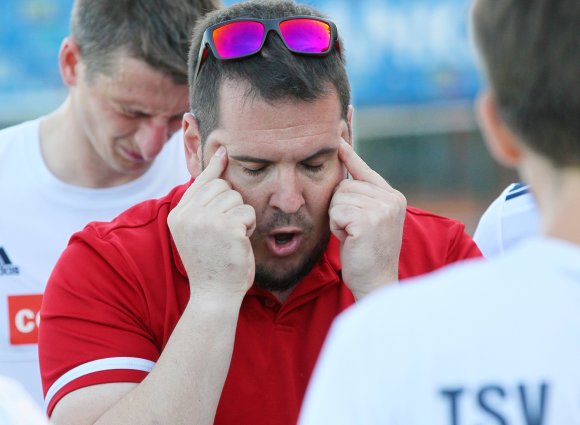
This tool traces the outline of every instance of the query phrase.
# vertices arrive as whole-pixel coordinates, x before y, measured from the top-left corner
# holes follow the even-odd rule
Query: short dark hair
[[[580,53],[580,1],[573,0],[477,0],[472,12],[473,32],[478,49],[481,55],[492,93],[499,107],[500,116],[521,140],[533,150],[549,159],[556,167],[580,166]]]
[[[217,9],[221,4],[221,0],[75,0],[71,17],[71,34],[78,44],[90,78],[96,74],[109,72],[111,61],[115,54],[121,53],[137,59],[142,60],[161,73],[170,77],[175,84],[187,84],[187,57],[189,49],[191,32],[196,21],[206,13]]]
[[[192,112],[197,117],[203,144],[207,137],[219,124],[219,92],[221,83],[226,80],[234,80],[248,83],[249,89],[248,95],[258,96],[269,102],[292,98],[304,101],[313,101],[335,89],[340,100],[342,115],[346,118],[350,101],[350,87],[345,67],[344,54],[344,44],[339,40],[341,52],[334,49],[326,56],[316,57],[294,54],[287,49],[277,34],[269,33],[263,49],[259,53],[240,60],[224,61],[216,60],[210,52],[202,67],[194,85],[193,81],[201,42],[205,29],[215,24],[228,20],[242,17],[264,19],[271,19],[299,15],[315,16],[325,18],[325,16],[310,6],[298,4],[291,1],[270,1],[254,0],[223,8],[207,15],[196,24],[192,41],[189,64],[190,101]]]

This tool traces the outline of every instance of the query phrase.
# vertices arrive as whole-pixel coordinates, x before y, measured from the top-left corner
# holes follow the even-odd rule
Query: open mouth
[[[301,245],[302,237],[301,232],[297,231],[283,231],[288,229],[284,229],[270,234],[267,239],[267,244],[270,251],[276,256],[280,256],[280,257],[292,255],[298,251]]]
[[[296,233],[281,233],[274,235],[275,244],[280,245],[284,245],[288,243],[294,238],[295,234]]]

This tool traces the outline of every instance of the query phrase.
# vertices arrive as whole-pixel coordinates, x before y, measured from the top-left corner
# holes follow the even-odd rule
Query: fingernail
[[[350,146],[345,140],[341,138],[340,142],[343,147],[348,147]]]
[[[214,155],[217,157],[223,157],[225,153],[225,148],[224,146],[220,146],[217,151],[216,151]]]

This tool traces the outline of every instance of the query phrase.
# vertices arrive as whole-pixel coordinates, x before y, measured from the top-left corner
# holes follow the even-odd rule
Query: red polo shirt
[[[49,279],[42,306],[39,348],[41,370],[48,413],[66,393],[91,385],[115,382],[140,382],[152,368],[165,346],[188,301],[189,284],[167,225],[168,212],[178,203],[189,184],[177,187],[164,198],[145,202],[128,210],[110,223],[92,223],[72,238]],[[295,423],[309,378],[329,327],[335,316],[354,302],[353,295],[341,280],[338,241],[332,237],[323,258],[299,284],[282,305],[267,291],[252,287],[244,299],[240,311],[232,360],[217,412],[215,424],[235,424],[270,425]],[[401,279],[430,271],[454,261],[480,255],[479,250],[465,232],[461,223],[409,207],[406,217],[399,272]]]

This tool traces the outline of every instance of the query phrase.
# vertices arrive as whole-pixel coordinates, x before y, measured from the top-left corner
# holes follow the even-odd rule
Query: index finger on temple
[[[202,172],[195,180],[194,185],[198,186],[204,184],[204,183],[221,177],[227,166],[227,160],[226,149],[224,146],[220,146],[211,158],[206,168]]]
[[[339,157],[354,180],[364,181],[376,185],[390,188],[390,185],[376,172],[370,168],[348,143],[341,139],[339,151]]]

